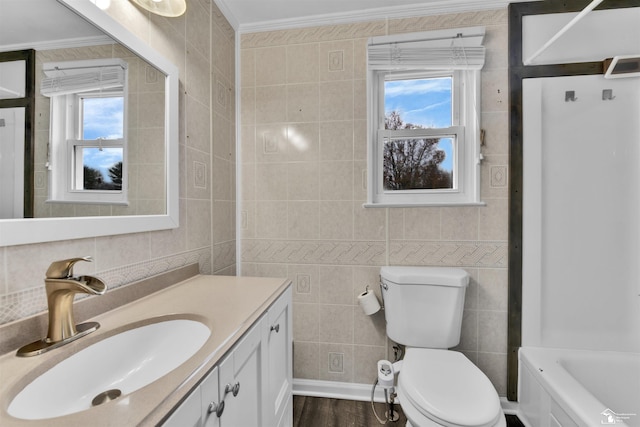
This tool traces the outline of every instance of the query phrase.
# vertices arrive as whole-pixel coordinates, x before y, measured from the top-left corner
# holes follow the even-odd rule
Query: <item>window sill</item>
[[[405,208],[428,207],[451,207],[474,206],[486,206],[485,202],[479,201],[481,202],[450,202],[428,203],[363,203],[363,208]]]

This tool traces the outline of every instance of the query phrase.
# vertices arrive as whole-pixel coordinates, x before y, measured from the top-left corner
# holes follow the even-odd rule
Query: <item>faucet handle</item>
[[[46,273],[46,278],[51,279],[61,279],[71,277],[73,276],[72,270],[75,263],[81,261],[91,262],[94,260],[90,255],[85,257],[80,257],[57,261],[54,261],[49,267]]]

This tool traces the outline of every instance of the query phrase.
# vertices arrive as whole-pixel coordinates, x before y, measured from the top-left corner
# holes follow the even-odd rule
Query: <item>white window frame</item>
[[[50,97],[51,116],[50,125],[50,140],[48,165],[49,173],[49,185],[47,203],[71,203],[119,205],[128,206],[128,173],[127,160],[128,156],[127,139],[128,94],[127,74],[125,71],[123,88],[56,95]],[[122,190],[91,190],[79,189],[75,180],[77,175],[76,146],[97,147],[119,147],[123,148],[122,183]],[[123,139],[82,140],[82,102],[83,98],[109,97],[123,96]]]
[[[481,71],[477,69],[421,69],[417,67],[401,67],[369,66],[367,82],[368,134],[367,202],[364,207],[404,207],[427,206],[482,205],[480,198],[480,164],[482,156],[480,150],[480,109]],[[419,138],[450,136],[456,136],[454,152],[454,189],[397,190],[385,191],[383,187],[383,150],[384,138],[392,135]],[[384,85],[385,81],[392,80],[445,77],[452,76],[452,126],[448,128],[406,130],[385,130]],[[405,34],[401,40],[408,39]],[[452,30],[454,36],[458,30]]]

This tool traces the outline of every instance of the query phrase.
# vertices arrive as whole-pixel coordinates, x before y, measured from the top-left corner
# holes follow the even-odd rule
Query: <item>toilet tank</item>
[[[459,268],[437,267],[382,267],[380,272],[381,286],[388,337],[400,344],[412,347],[447,349],[459,344],[465,292],[469,279],[467,272]]]

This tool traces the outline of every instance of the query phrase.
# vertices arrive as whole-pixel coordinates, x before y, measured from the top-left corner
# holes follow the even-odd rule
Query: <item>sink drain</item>
[[[98,406],[100,405],[116,399],[122,394],[121,390],[117,389],[112,389],[103,392],[94,397],[92,401],[92,406]]]

